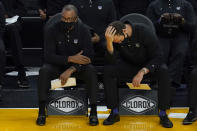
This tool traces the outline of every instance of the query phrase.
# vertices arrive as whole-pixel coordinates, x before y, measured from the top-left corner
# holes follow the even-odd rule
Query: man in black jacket
[[[3,40],[2,36],[4,32],[5,28],[5,20],[4,13],[5,11],[3,6],[1,2],[0,3],[0,99],[1,97],[1,92],[3,81],[4,74],[5,60],[5,49]]]
[[[170,83],[167,68],[162,61],[162,55],[159,47],[158,40],[155,34],[151,31],[145,25],[141,24],[134,25],[129,20],[125,24],[119,21],[111,23],[107,29],[105,34],[107,42],[107,50],[106,57],[108,64],[104,69],[104,83],[106,99],[107,107],[111,109],[111,113],[107,119],[102,123],[105,125],[111,125],[121,120],[118,111],[119,104],[118,101],[119,96],[118,95],[117,81],[126,82],[128,80],[132,80],[132,84],[136,87],[139,87],[141,82],[143,78],[149,76],[153,80],[158,80],[158,97],[160,113],[159,112],[160,122],[164,128],[172,128],[173,126],[172,122],[169,119],[166,113],[166,109],[169,109],[170,105]]]
[[[189,111],[186,117],[183,121],[183,124],[186,125],[192,124],[193,122],[197,120],[197,94],[196,96],[197,92],[197,35],[192,46],[192,58],[194,66],[194,67],[190,75],[189,80],[188,86],[189,94],[188,92],[189,107]]]
[[[105,35],[104,37],[104,32],[109,23],[116,20],[116,12],[115,7],[112,0],[71,0],[70,4],[72,4],[76,6],[78,8],[79,12],[79,18],[86,24],[92,28],[93,28],[92,33],[92,42],[94,45],[95,53],[95,57],[104,57],[104,50],[106,46]]]
[[[46,116],[45,109],[46,103],[48,96],[48,92],[51,86],[51,80],[57,78],[61,80],[63,86],[71,75],[79,79],[83,80],[87,85],[88,95],[90,102],[91,110],[89,119],[90,125],[97,125],[98,121],[96,107],[97,82],[96,71],[92,65],[91,66],[91,62],[93,55],[93,50],[91,42],[89,30],[82,23],[78,21],[77,8],[72,5],[66,5],[62,11],[62,15],[61,22],[58,22],[52,26],[48,28],[45,37],[45,62],[44,66],[40,69],[39,74],[38,88],[39,106],[39,113],[37,121],[37,125],[45,125]]]
[[[188,47],[189,43],[189,38],[190,34],[194,32],[195,26],[195,16],[194,11],[192,5],[188,2],[184,0],[154,0],[156,1],[152,2],[148,8],[147,12],[147,16],[151,19],[154,24],[156,28],[157,34],[159,37],[162,48],[163,49],[165,62],[168,66],[171,77],[171,81],[173,85],[173,87],[179,87],[180,83],[181,83],[182,73],[184,61]]]
[[[28,81],[26,77],[25,69],[23,64],[22,51],[22,45],[20,33],[21,26],[19,20],[16,22],[5,26],[4,41],[9,44],[10,44],[11,49],[13,58],[16,65],[16,69],[18,70],[18,83],[19,87],[24,88],[30,87]],[[4,5],[5,10],[4,14],[5,18],[10,18],[17,15],[20,16],[20,17],[25,15],[26,11],[25,5],[23,0],[1,0],[3,5]]]

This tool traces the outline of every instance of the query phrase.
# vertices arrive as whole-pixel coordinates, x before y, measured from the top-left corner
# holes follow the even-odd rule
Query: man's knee
[[[88,76],[95,76],[96,74],[96,70],[94,66],[92,65],[86,65],[84,69],[85,69],[84,72],[85,70],[85,75]]]

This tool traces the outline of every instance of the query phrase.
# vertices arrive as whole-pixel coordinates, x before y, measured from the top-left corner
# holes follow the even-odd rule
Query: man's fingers
[[[90,60],[82,59],[78,62],[81,64],[88,64],[92,62]]]
[[[86,60],[90,61],[90,58],[86,56],[81,55],[81,58]]]
[[[112,27],[109,33],[110,35],[114,35],[112,34],[117,30],[113,27]]]
[[[138,79],[136,82],[136,86],[139,87],[140,85],[140,83]]]
[[[65,78],[61,79],[61,84],[62,86],[66,84],[68,78]]]
[[[112,36],[114,36],[116,32],[116,30],[114,30],[112,34]]]
[[[136,87],[135,81],[135,77],[132,81],[133,86]]]
[[[107,29],[106,33],[110,35],[110,33],[111,35],[114,27],[113,26],[109,26]]]
[[[106,36],[109,35],[110,28],[109,26],[106,30],[105,34]]]

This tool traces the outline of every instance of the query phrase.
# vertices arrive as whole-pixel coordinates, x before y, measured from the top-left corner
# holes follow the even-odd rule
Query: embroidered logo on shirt
[[[180,6],[175,8],[178,10],[181,10],[181,7]]]
[[[98,9],[101,10],[102,10],[103,7],[102,6],[98,6]]]
[[[74,44],[78,44],[78,39],[74,39]]]

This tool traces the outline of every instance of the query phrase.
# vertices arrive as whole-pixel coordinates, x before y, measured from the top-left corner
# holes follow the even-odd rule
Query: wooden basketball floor
[[[123,116],[121,117],[121,121],[112,126],[103,126],[102,124],[103,120],[107,117],[107,112],[101,111],[99,111],[99,122],[100,122],[98,126],[92,127],[88,125],[88,118],[84,116],[80,116],[76,117],[72,116],[71,117],[65,116],[49,116],[47,119],[47,124],[44,126],[37,126],[35,123],[37,117],[38,109],[0,109],[0,131],[167,131],[165,130],[174,131],[197,131],[197,122],[196,122],[191,125],[183,126],[182,123],[183,118],[186,114],[188,110],[187,108],[183,109],[180,108],[176,109],[172,109],[168,112],[175,126],[171,129],[167,129],[163,128],[159,125],[159,118],[156,116]]]

